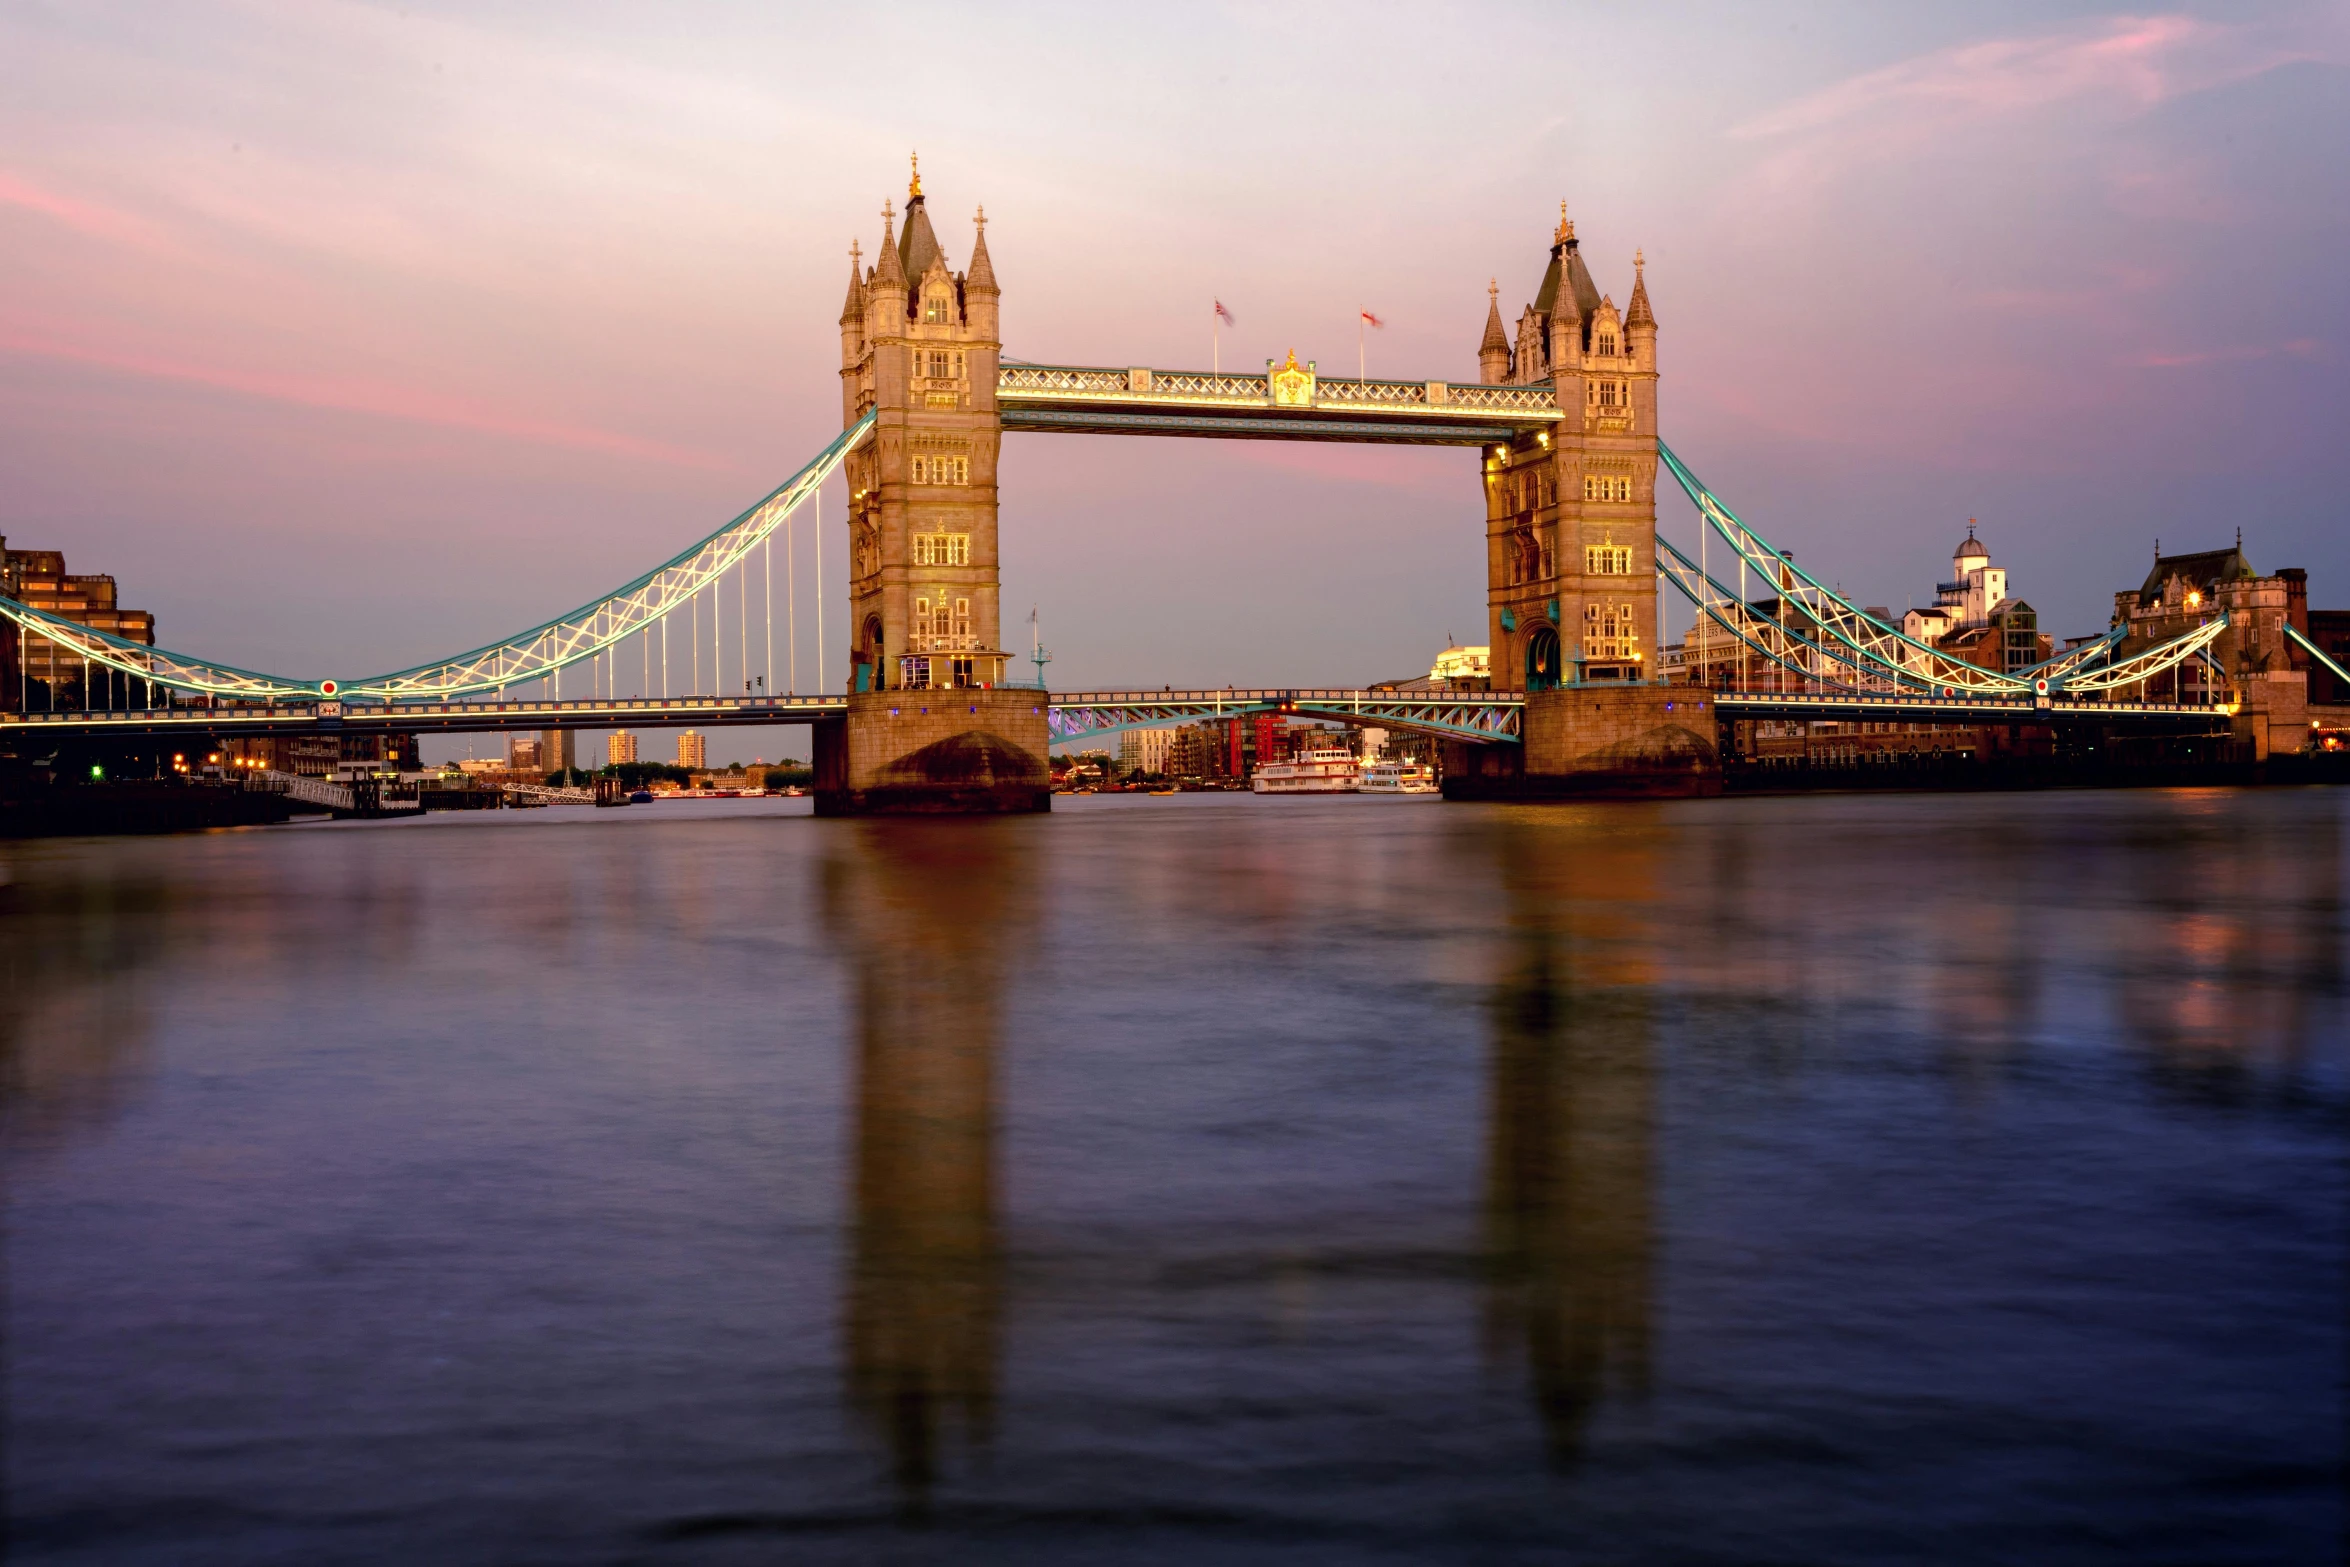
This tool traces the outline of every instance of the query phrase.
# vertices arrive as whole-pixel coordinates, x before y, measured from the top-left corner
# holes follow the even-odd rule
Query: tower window
[[[952,307],[950,297],[942,293],[931,293],[927,298],[924,320],[928,323],[947,323],[952,321]]]
[[[1589,501],[1612,502],[1628,502],[1633,499],[1631,478],[1627,476],[1586,475],[1584,482],[1584,500]]]
[[[1633,552],[1630,546],[1598,545],[1586,547],[1586,572],[1597,575],[1629,575],[1633,569]]]
[[[1613,356],[1617,353],[1617,340],[1614,332],[1602,332],[1598,337],[1597,352],[1602,355]]]
[[[1584,654],[1587,659],[1617,659],[1635,657],[1639,648],[1632,604],[1592,602],[1584,606]]]
[[[969,483],[969,459],[965,457],[933,456],[914,456],[910,462],[910,482],[923,485],[964,485]]]

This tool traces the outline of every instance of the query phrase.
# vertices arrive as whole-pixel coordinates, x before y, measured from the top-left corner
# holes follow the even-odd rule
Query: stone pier
[[[1711,796],[1722,792],[1722,773],[1712,692],[1690,686],[1631,685],[1570,687],[1527,693],[1520,747],[1457,744],[1448,748],[1443,792],[1448,799],[1530,801]]]
[[[1046,709],[1049,699],[1043,692],[994,689],[935,689],[874,692],[851,696],[847,717],[820,722],[814,729],[815,812],[818,816],[1037,813],[1051,810]]]

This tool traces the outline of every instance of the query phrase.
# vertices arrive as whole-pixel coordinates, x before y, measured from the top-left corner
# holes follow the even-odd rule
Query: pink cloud
[[[38,213],[80,233],[118,243],[152,247],[162,244],[160,237],[149,223],[132,215],[49,191],[5,170],[0,170],[0,205]]]
[[[2131,115],[2178,97],[2219,87],[2318,55],[2270,42],[2245,29],[2224,27],[2186,16],[2120,17],[2039,34],[1992,39],[1941,50],[1847,79],[1745,121],[1729,132],[1737,140],[1780,145],[1764,170],[1776,179],[1824,179],[1851,162],[1900,156],[1966,127],[2015,122],[2074,106],[2097,106]]]
[[[193,363],[145,353],[64,341],[52,336],[0,323],[0,353],[81,364],[160,381],[199,385],[283,403],[361,414],[514,439],[635,460],[704,469],[731,470],[738,466],[717,456],[620,433],[508,413],[425,390],[351,379],[294,375]]]

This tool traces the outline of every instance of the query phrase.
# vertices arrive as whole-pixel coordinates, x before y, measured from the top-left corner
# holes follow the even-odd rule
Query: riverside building
[[[109,710],[148,706],[156,698],[139,678],[87,662],[81,655],[36,635],[22,635],[12,623],[0,623],[0,710]],[[0,535],[0,592],[33,608],[136,643],[154,645],[154,618],[150,612],[121,608],[114,576],[70,574],[61,551],[11,549]]]

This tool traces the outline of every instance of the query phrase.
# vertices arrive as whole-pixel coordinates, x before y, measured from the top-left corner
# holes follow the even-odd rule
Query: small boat
[[[1351,752],[1336,748],[1308,750],[1291,761],[1259,764],[1252,778],[1252,791],[1259,794],[1324,793],[1356,792],[1360,764]]]
[[[1432,767],[1422,764],[1383,761],[1369,765],[1361,771],[1358,792],[1376,794],[1425,794],[1438,792],[1439,786]]]

